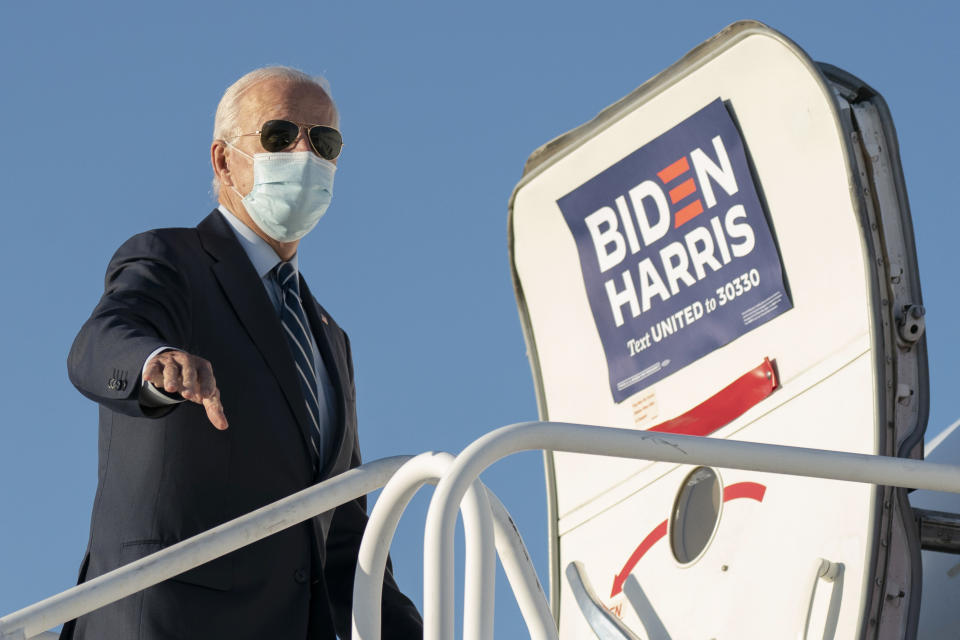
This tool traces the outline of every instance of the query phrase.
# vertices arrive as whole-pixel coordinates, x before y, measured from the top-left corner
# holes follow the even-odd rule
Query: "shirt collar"
[[[262,279],[282,261],[271,246],[224,206],[221,204],[217,207],[233,230],[237,238],[258,274]],[[296,271],[298,269],[298,254],[294,255],[289,261]]]

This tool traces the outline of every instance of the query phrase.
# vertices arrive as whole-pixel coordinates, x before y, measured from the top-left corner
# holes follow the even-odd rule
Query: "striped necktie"
[[[323,459],[324,443],[320,420],[320,407],[317,396],[318,391],[317,374],[314,368],[313,350],[309,336],[309,326],[299,293],[299,280],[295,268],[288,262],[281,262],[276,269],[277,278],[282,290],[282,302],[280,315],[281,323],[288,341],[297,371],[312,426],[311,433],[311,442],[317,465],[321,467]]]

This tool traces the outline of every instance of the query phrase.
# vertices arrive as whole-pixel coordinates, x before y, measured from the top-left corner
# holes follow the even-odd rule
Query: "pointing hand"
[[[157,355],[146,364],[144,371],[144,380],[169,393],[179,393],[185,400],[203,405],[208,418],[216,429],[223,430],[228,429],[228,423],[223,410],[219,392],[210,362],[200,357],[176,350],[168,350]]]

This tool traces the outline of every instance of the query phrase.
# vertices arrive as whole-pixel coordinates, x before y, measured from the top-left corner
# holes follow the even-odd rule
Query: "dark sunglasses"
[[[280,152],[291,146],[299,137],[301,130],[306,129],[307,136],[314,151],[321,157],[331,161],[337,158],[341,152],[343,144],[340,132],[335,128],[323,125],[315,125],[296,123],[285,120],[271,120],[264,123],[259,131],[243,134],[236,137],[259,135],[262,147],[268,152]]]

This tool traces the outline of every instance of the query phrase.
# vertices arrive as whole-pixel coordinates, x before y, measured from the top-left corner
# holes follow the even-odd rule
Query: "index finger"
[[[202,402],[208,418],[215,428],[222,431],[227,429],[229,425],[224,412],[218,389],[213,395],[204,398]]]

